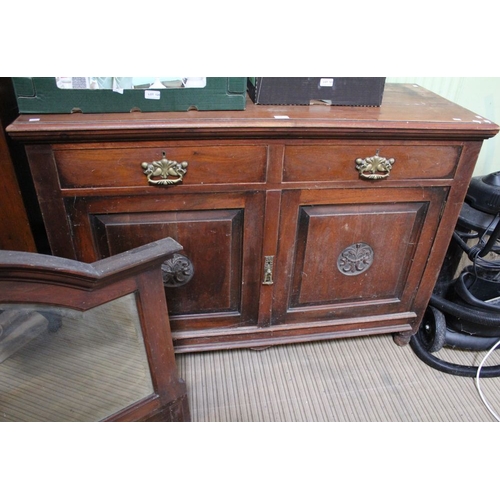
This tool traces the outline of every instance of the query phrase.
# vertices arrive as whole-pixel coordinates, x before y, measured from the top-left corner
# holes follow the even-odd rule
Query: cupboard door
[[[78,257],[83,260],[104,258],[168,236],[173,238],[183,246],[182,254],[190,259],[194,271],[190,280],[180,286],[165,288],[173,331],[180,331],[231,327],[256,324],[258,314],[259,269],[263,221],[263,194],[252,192],[203,195],[171,195],[159,198],[151,197],[138,197],[77,199],[73,212],[73,226],[77,232],[78,246],[85,253]]]
[[[389,189],[375,189],[284,191],[280,224],[280,234],[276,272],[273,319],[274,323],[295,323],[308,321],[396,314],[410,310],[430,251],[447,191],[446,187],[425,189],[405,188]]]

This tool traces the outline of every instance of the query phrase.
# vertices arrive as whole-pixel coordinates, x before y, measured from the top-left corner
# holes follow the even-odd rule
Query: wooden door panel
[[[393,189],[377,188],[361,192],[357,189],[347,190],[292,190],[284,192],[280,220],[280,235],[275,278],[273,323],[302,322],[400,313],[409,310],[427,261],[425,257],[431,250],[440,215],[448,190],[444,188],[417,189],[413,188]]]
[[[293,284],[290,306],[294,307],[365,300],[400,299],[408,271],[408,265],[415,251],[416,238],[420,232],[427,205],[422,203],[403,203],[395,205],[382,204],[378,205],[367,204],[342,206],[333,205],[301,207],[299,214],[297,248],[293,272]],[[391,248],[402,249],[391,252]]]
[[[243,325],[247,326],[257,323],[260,285],[260,269],[264,198],[261,192],[219,194],[173,195],[165,197],[153,197],[79,198],[71,201],[72,223],[81,253],[78,258],[85,261],[107,257],[165,237],[172,237],[184,247],[182,253],[193,263],[194,273],[192,279],[181,287],[165,288],[173,332],[215,328],[227,328]]]
[[[192,280],[177,288],[166,288],[169,309],[172,315],[201,314],[220,312],[238,312],[241,300],[241,276],[243,228],[243,209],[233,210],[200,210],[177,212],[163,212],[155,213],[95,215],[93,223],[95,230],[99,235],[97,241],[101,242],[101,256],[114,255],[135,247],[146,242],[154,241],[169,236],[182,243],[183,249],[182,254],[187,256],[193,264],[194,272]]]

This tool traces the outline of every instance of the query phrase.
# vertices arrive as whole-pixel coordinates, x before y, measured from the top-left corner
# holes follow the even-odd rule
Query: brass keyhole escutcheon
[[[274,284],[273,279],[273,274],[274,256],[265,256],[264,270],[264,274],[262,284],[266,285],[270,285]]]

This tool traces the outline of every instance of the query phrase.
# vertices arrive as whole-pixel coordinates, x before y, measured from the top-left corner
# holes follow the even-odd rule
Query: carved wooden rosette
[[[368,270],[372,264],[374,255],[373,249],[367,244],[362,242],[357,243],[347,247],[342,251],[337,261],[337,266],[340,272],[345,275],[350,276],[358,275]]]
[[[164,287],[179,287],[184,285],[190,281],[194,274],[194,268],[191,261],[185,255],[175,253],[171,258],[166,260],[161,266],[163,277]]]

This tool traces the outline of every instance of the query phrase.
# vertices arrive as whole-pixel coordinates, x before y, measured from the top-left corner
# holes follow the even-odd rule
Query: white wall
[[[500,125],[500,77],[387,77],[386,82],[405,83],[415,83],[484,117]],[[500,170],[500,132],[497,136],[484,142],[476,167],[474,175],[481,175]]]

